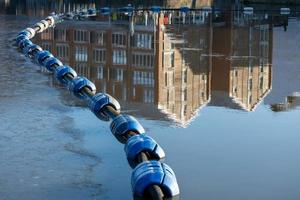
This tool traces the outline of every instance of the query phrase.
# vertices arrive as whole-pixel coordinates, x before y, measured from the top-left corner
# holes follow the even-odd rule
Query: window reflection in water
[[[265,19],[263,14],[250,17],[236,12],[223,14],[216,21],[209,11],[195,11],[184,14],[177,11],[171,11],[157,14],[146,12],[134,13],[133,17],[123,16],[119,14],[113,14],[109,17],[98,16],[94,21],[68,21],[47,32],[37,36],[38,43],[44,48],[48,49],[65,62],[74,67],[78,73],[86,76],[96,83],[98,91],[106,92],[114,96],[121,101],[124,109],[136,110],[138,115],[153,119],[170,119],[182,125],[187,125],[198,114],[200,109],[206,106],[218,106],[249,111],[253,111],[271,89],[272,69],[272,21]]]

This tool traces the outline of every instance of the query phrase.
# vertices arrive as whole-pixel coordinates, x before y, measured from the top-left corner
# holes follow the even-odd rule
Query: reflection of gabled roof
[[[258,100],[252,107],[249,111],[254,111],[258,106],[258,105],[262,104],[261,103],[270,92],[271,92],[272,88],[270,86],[270,88],[265,91],[265,92]]]
[[[241,110],[245,110],[243,105],[239,102],[234,99],[235,98],[230,97],[228,92],[222,91],[212,91],[211,94],[211,100],[208,106],[226,107],[228,108]]]
[[[164,106],[158,105],[158,110],[159,108],[160,112],[165,114],[167,118],[168,119],[176,123],[176,125],[181,127],[186,128],[193,120],[197,118],[200,112],[203,108],[207,106],[210,101],[210,97],[205,103],[201,105],[196,109],[192,112],[191,116],[186,120],[179,119],[174,113],[170,112],[167,110],[162,107]]]
[[[210,100],[209,106],[214,106],[225,107],[233,109],[237,109],[246,111],[250,112],[254,111],[257,107],[271,91],[271,88],[269,88],[257,101],[257,102],[250,107],[249,107],[244,103],[238,99],[234,97],[230,96],[228,92],[220,91],[212,91],[211,98],[211,102]]]
[[[130,103],[122,101],[120,103],[122,107],[126,108],[125,113],[139,117],[141,117],[152,120],[157,120],[175,123],[176,126],[185,127],[187,127],[199,114],[201,109],[205,107],[208,103],[211,100],[209,99],[206,103],[202,104],[202,105],[192,112],[191,116],[186,121],[184,120],[179,119],[176,115],[163,108],[163,106],[150,103],[146,104],[142,103],[138,103],[130,102]]]
[[[152,120],[162,120],[167,121],[167,116],[161,112],[160,111],[157,106],[153,103],[146,103],[130,102],[120,101],[121,106],[124,108],[126,108],[125,112],[129,114],[131,114],[135,116],[142,117]]]

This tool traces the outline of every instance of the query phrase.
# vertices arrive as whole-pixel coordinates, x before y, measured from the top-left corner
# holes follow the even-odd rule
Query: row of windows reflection
[[[86,76],[91,77],[96,80],[108,80],[112,81],[121,82],[129,80],[133,80],[132,81],[133,86],[138,85],[152,87],[154,87],[155,82],[154,73],[153,71],[136,71],[138,70],[131,71],[121,68],[106,68],[102,66],[94,67],[89,67],[88,65],[80,63],[76,63],[74,67],[75,69],[78,73]]]
[[[102,66],[90,67],[84,63],[76,63],[73,67],[75,71],[79,74],[87,77],[96,83],[97,89],[102,92],[108,92],[120,100],[125,101],[134,101],[146,103],[154,103],[155,97],[154,89],[155,81],[153,72],[137,71],[129,71],[122,68],[106,68]],[[117,90],[116,87],[120,87],[121,85],[122,91]],[[97,84],[97,81],[101,81],[101,84]],[[133,85],[128,89],[128,85]],[[130,91],[129,93],[125,92],[129,89]],[[45,72],[48,70],[42,68]],[[64,63],[68,65],[70,63]]]
[[[41,43],[42,48],[50,51],[66,64],[71,65],[78,73],[91,79],[96,85],[99,91],[107,92],[119,99],[125,101],[134,101],[148,103],[154,103],[155,98],[154,87],[155,83],[154,70],[155,62],[154,39],[154,33],[150,31],[138,33],[138,32],[133,35],[128,34],[128,31],[118,31],[109,29],[105,30],[91,30],[76,29],[60,27],[53,29],[49,29],[40,35]]]
[[[73,34],[70,34],[71,30],[61,29],[55,28],[57,29],[48,29],[41,35],[41,39],[46,40],[50,40],[54,39],[55,41],[62,42],[73,41],[76,43],[80,43],[100,45],[106,45],[109,41],[113,46],[120,47],[124,47],[129,46],[134,48],[141,49],[149,50],[154,49],[154,35],[151,33],[137,33],[132,36],[128,36],[127,32],[115,32],[111,33],[111,38],[107,36],[110,34],[105,31],[99,31],[77,30],[72,30]],[[111,41],[107,40],[110,39]]]
[[[104,64],[108,61],[107,56],[107,49],[103,48],[98,48],[96,47],[92,49],[92,52],[89,52],[88,47],[80,45],[75,45],[75,52],[71,52],[69,43],[56,43],[55,48],[57,57],[65,61],[69,61],[71,59],[70,56],[74,55],[75,61],[80,62],[87,62],[91,59],[94,63],[100,63]],[[131,56],[131,65],[135,67],[149,68],[153,68],[155,64],[154,54],[150,52],[146,53],[140,52],[134,52]],[[126,50],[120,49],[112,49],[112,57],[110,62],[115,65],[125,65],[129,64],[128,61],[128,54]],[[41,45],[45,49],[51,49],[53,44],[49,43],[45,43]]]

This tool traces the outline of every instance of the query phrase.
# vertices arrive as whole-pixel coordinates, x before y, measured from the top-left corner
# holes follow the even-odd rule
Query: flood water
[[[123,111],[137,118],[152,137],[162,146],[166,153],[165,161],[175,171],[180,189],[180,199],[189,200],[203,199],[208,200],[298,200],[300,196],[300,126],[299,122],[300,114],[300,19],[293,8],[290,16],[267,10],[245,15],[244,10],[233,9],[213,12],[197,11],[183,14],[178,11],[169,11],[164,13],[136,12],[133,17],[124,14],[98,15],[89,19],[67,20],[35,37],[34,42],[49,50],[64,63],[73,67],[78,73],[87,77],[95,83],[98,92],[107,92],[119,100]],[[32,25],[53,11],[67,12],[82,6],[95,6],[95,4],[50,3],[24,0],[20,3],[1,2],[0,32],[0,200],[23,200],[92,199],[132,199],[130,180],[132,170],[127,163],[123,147],[110,133],[109,124],[96,118],[83,102],[77,100],[48,73],[27,59],[12,46],[11,39],[21,30]],[[230,5],[243,9],[244,4]],[[96,4],[97,8],[104,6]]]

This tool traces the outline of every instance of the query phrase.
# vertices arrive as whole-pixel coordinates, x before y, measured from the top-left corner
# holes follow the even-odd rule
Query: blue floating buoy
[[[30,40],[25,38],[26,39],[24,39],[19,42],[19,46],[17,46],[21,49],[19,50],[22,50],[28,46],[33,44]]]
[[[54,57],[50,57],[50,58],[46,60],[43,64],[44,68],[45,66],[46,68],[49,72],[54,72],[55,68],[55,67],[62,66],[63,64],[60,60]]]
[[[119,103],[116,99],[109,95],[104,93],[99,93],[92,97],[92,98],[89,103],[90,110],[101,120],[105,121],[109,121],[110,118],[102,111],[104,107],[108,106],[112,106],[117,112],[120,112],[121,107]]]
[[[23,35],[29,38],[31,34],[29,31],[25,30],[21,31],[18,35],[18,36]]]
[[[138,155],[142,152],[147,153],[149,160],[155,160],[159,161],[165,157],[165,153],[164,152],[160,145],[153,139],[149,136],[142,134],[138,134],[129,138],[125,145],[124,149],[126,153],[128,162],[133,169],[137,164],[137,160],[136,159]]]
[[[27,39],[29,40],[29,37],[27,35],[21,34],[22,35],[18,35],[15,40],[15,45],[19,47],[21,45],[19,44],[22,40]]]
[[[35,30],[31,28],[26,28],[25,30],[21,31],[18,35],[18,36],[23,35],[28,36],[26,37],[31,38],[35,36]]]
[[[44,65],[44,63],[48,58],[53,57],[55,57],[48,51],[44,50],[39,52],[35,55],[35,59],[36,63],[41,64],[39,65]]]
[[[118,141],[122,143],[126,143],[127,139],[126,141],[125,135],[130,131],[134,132],[137,134],[144,134],[145,132],[144,128],[142,126],[133,116],[122,114],[121,114],[114,118],[110,125],[111,132],[112,132],[114,136],[118,139]]]
[[[41,50],[43,49],[39,46],[35,44],[32,44],[27,46],[23,49],[23,53],[26,54],[24,55],[30,58],[33,58],[34,54],[33,56],[33,52],[43,51]]]
[[[85,99],[87,98],[83,92],[82,91],[83,88],[85,87],[89,88],[92,93],[95,94],[96,92],[96,88],[94,84],[90,80],[85,77],[81,76],[77,76],[71,81],[68,88],[74,95],[75,96],[81,99]]]
[[[65,78],[66,75],[69,74],[74,78],[77,77],[77,74],[75,70],[69,66],[67,65],[62,65],[64,66],[60,66],[55,69],[55,76],[58,81],[63,85],[66,86],[68,85],[68,81]]]
[[[170,198],[178,196],[180,192],[174,171],[167,165],[163,163],[161,163],[157,161],[145,161],[136,166],[137,167],[133,170],[131,178],[132,190],[135,197],[143,198],[145,194],[145,191],[149,186],[154,185],[159,185],[163,192],[166,197],[166,198]]]

